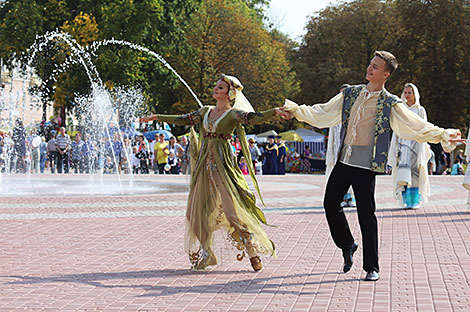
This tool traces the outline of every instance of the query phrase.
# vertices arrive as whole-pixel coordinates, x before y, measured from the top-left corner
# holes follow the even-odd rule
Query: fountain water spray
[[[42,36],[37,36],[35,43],[30,48],[31,55],[27,63],[24,81],[32,79],[34,71],[32,65],[38,53],[42,51],[52,42],[60,42],[65,43],[70,52],[60,66],[56,64],[51,76],[47,78],[56,81],[57,75],[64,72],[73,64],[79,64],[84,70],[90,82],[91,91],[89,95],[76,95],[74,100],[76,116],[79,116],[80,124],[85,129],[94,129],[94,139],[98,141],[102,150],[108,147],[112,150],[111,155],[114,161],[114,168],[118,168],[119,162],[116,157],[109,125],[118,110],[121,118],[125,119],[127,125],[132,120],[136,118],[138,113],[137,108],[143,106],[144,100],[141,90],[134,87],[118,87],[111,91],[106,88],[95,65],[91,59],[91,55],[96,56],[96,52],[101,46],[115,45],[126,46],[133,49],[147,53],[157,59],[175,75],[188,90],[195,99],[198,105],[202,107],[202,103],[184,80],[161,55],[142,46],[125,41],[113,39],[94,42],[90,47],[86,48],[78,44],[71,35],[57,31],[48,33]],[[129,147],[123,145],[127,160],[127,165],[131,178],[131,185],[133,180],[130,160]],[[122,190],[121,177],[117,171],[118,182]],[[119,130],[120,142],[125,141]],[[8,102],[11,104],[17,102],[11,98]],[[10,116],[10,123],[12,126],[14,116]],[[103,162],[105,153],[101,153],[101,162]],[[5,102],[6,95],[3,93],[3,102]],[[24,95],[28,90],[22,90]],[[10,93],[10,97],[15,96]],[[12,112],[13,107],[9,107]],[[94,166],[92,162],[89,166]],[[103,175],[100,180],[103,181]]]

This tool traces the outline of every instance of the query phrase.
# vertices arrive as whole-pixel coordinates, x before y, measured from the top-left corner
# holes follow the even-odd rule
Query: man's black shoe
[[[354,252],[358,249],[358,245],[355,241],[352,246],[348,249],[344,249],[343,252],[344,263],[343,270],[344,273],[348,272],[351,268],[353,263],[353,256]]]
[[[365,281],[377,281],[380,277],[379,273],[377,271],[373,270],[372,270],[368,272],[367,273],[365,279]]]

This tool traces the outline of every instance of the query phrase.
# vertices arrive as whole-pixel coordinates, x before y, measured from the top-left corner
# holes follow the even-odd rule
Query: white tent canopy
[[[298,128],[298,129],[294,131],[301,136],[305,142],[323,143],[325,138],[325,135],[318,133],[314,131],[303,128]],[[267,142],[267,137],[272,135],[275,136],[279,134],[274,130],[270,130],[259,134],[247,134],[247,139],[251,138],[255,139],[255,141],[262,143]],[[290,130],[293,131],[295,130]]]
[[[267,137],[273,135],[271,136],[276,136],[277,134],[277,132],[273,130],[271,130],[255,135],[258,137]]]
[[[295,131],[304,139],[305,142],[323,142],[325,137],[323,134],[318,133],[314,131],[303,128],[299,128]]]

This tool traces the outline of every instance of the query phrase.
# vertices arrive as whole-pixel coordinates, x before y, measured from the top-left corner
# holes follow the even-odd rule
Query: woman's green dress
[[[186,214],[186,225],[185,250],[188,254],[194,269],[201,269],[217,263],[213,246],[213,235],[216,230],[223,229],[228,233],[227,237],[242,253],[237,256],[240,261],[243,257],[245,249],[250,257],[259,253],[275,256],[275,246],[263,230],[260,223],[267,223],[264,214],[256,204],[255,195],[250,191],[246,180],[238,166],[237,159],[231,147],[230,141],[232,134],[236,128],[242,147],[242,152],[246,159],[253,182],[259,194],[259,188],[255,177],[245,132],[241,124],[257,124],[265,121],[275,115],[274,109],[259,113],[242,111],[232,108],[228,110],[216,120],[209,119],[209,115],[214,106],[205,106],[198,110],[189,114],[179,116],[173,115],[158,115],[156,120],[181,125],[194,125],[199,124],[200,133],[198,143],[195,135],[191,140],[191,163],[192,167],[191,181]]]

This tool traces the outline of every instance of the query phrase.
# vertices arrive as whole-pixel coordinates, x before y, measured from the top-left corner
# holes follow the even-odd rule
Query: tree
[[[470,78],[468,74],[470,63],[467,53],[470,47],[470,1],[462,0],[422,1],[396,0],[400,21],[402,31],[396,35],[398,48],[397,55],[404,63],[401,69],[401,82],[414,82],[419,88],[421,95],[421,103],[426,107],[429,120],[443,127],[466,128],[470,122],[470,109],[467,91],[470,86]],[[443,109],[449,113],[443,114]]]
[[[198,11],[191,17],[190,27],[186,29],[187,40],[192,49],[175,59],[174,64],[193,88],[199,99],[205,104],[213,104],[212,95],[212,88],[221,73],[237,76],[245,87],[244,93],[257,111],[282,105],[286,96],[295,91],[296,84],[288,62],[286,45],[272,37],[263,26],[261,21],[254,15],[253,11],[243,1],[205,0]],[[196,104],[188,92],[180,88],[180,95],[179,100],[173,107],[176,111],[185,112],[197,109]],[[270,123],[276,123],[274,118]]]
[[[27,50],[35,40],[36,36],[59,28],[70,33],[80,45],[85,46],[93,41],[112,38],[120,39],[142,45],[167,57],[186,48],[182,26],[189,20],[185,17],[191,14],[199,0],[177,0],[173,1],[153,0],[132,1],[124,0],[20,0],[8,1],[0,6],[0,56],[10,64],[24,52],[26,60],[29,55]],[[141,52],[120,46],[102,47],[97,53],[97,57],[92,59],[102,79],[111,87],[121,85],[136,85],[142,89],[149,103],[167,105],[173,104],[175,100],[174,91],[177,85],[177,78],[155,59]],[[91,88],[82,66],[75,65],[68,47],[62,43],[52,42],[32,61],[36,71],[43,82],[40,89],[42,96],[55,100],[58,106],[72,108],[75,94],[86,94]]]
[[[28,48],[33,44],[36,34],[39,34],[43,32],[43,19],[41,7],[34,0],[19,0],[15,1],[8,1],[0,7],[0,58],[4,59],[7,66],[12,66],[13,60],[15,56],[18,57]]]
[[[470,0],[385,0],[356,0],[328,7],[311,18],[307,26],[307,32],[297,52],[293,53],[292,62],[301,84],[301,91],[295,99],[299,102],[312,104],[326,101],[338,92],[339,86],[344,83],[357,84],[366,82],[364,78],[366,68],[375,50],[389,50],[396,56],[400,64],[398,69],[389,80],[387,87],[391,92],[400,95],[406,82],[413,82],[419,87],[422,96],[421,103],[427,108],[429,120],[439,126],[465,128],[470,122],[470,111],[466,94],[469,84],[468,72],[470,61],[466,55],[469,47],[470,25]],[[443,107],[452,114],[442,114]]]
[[[307,26],[307,32],[293,61],[295,69],[301,82],[301,91],[296,99],[300,102],[309,103],[324,102],[337,93],[340,86],[345,83],[355,84],[364,82],[365,71],[376,50],[390,49],[392,45],[393,13],[389,1],[371,0],[360,0],[329,7],[319,12],[318,16],[313,16]]]

